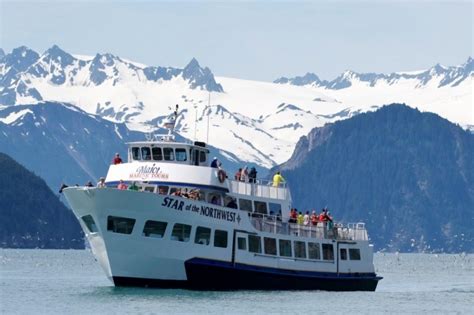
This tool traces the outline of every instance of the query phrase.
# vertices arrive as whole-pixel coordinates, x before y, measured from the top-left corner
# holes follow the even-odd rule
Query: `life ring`
[[[217,176],[219,180],[220,183],[223,183],[225,180],[227,176],[226,175],[225,171],[223,170],[219,170],[217,174]]]

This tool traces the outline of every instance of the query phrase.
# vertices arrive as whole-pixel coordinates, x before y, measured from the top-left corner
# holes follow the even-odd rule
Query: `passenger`
[[[309,211],[306,211],[306,212],[303,218],[303,223],[306,227],[307,226],[310,224],[310,220]]]
[[[229,202],[228,201],[227,207],[234,209],[237,209],[237,205],[236,200],[232,198]]]
[[[105,179],[104,177],[100,177],[99,181],[98,182],[96,187],[100,188],[104,188],[106,187],[105,183]]]
[[[327,224],[328,230],[331,229],[333,229],[334,225],[333,223],[333,219],[330,215],[330,212],[328,211],[326,211]]]
[[[177,188],[171,195],[177,196],[181,196],[181,189]]]
[[[289,224],[290,223],[297,223],[297,219],[298,215],[296,209],[292,208],[290,212]]]
[[[280,184],[285,182],[285,180],[282,176],[280,172],[278,171],[273,177],[273,187],[277,187],[281,185]]]
[[[303,212],[299,212],[298,214],[297,221],[298,225],[303,225],[304,221],[304,217],[302,213]]]
[[[116,153],[112,163],[115,165],[120,164],[122,163],[122,159],[120,157],[119,153]]]
[[[185,198],[189,198],[189,194],[187,188],[184,188],[184,190],[181,195],[181,196]]]
[[[256,183],[257,173],[257,171],[255,167],[253,167],[250,169],[249,176],[249,182],[252,183]]]
[[[85,185],[85,187],[94,187],[91,181],[88,181]]]
[[[133,184],[129,186],[128,189],[129,190],[138,191],[139,189],[139,187],[137,186],[135,181],[131,183]]]
[[[211,203],[215,205],[220,205],[220,204],[219,200],[217,196],[213,196],[211,200]]]
[[[319,220],[317,221],[324,223],[326,220],[325,209],[324,207],[319,215]]]
[[[221,162],[216,158],[218,157],[214,157],[210,165],[211,168],[220,168],[221,164]]]
[[[243,182],[248,182],[249,180],[248,171],[248,167],[246,166],[242,169],[240,179]]]
[[[235,174],[234,176],[235,180],[239,181],[241,180],[241,176],[242,168],[239,168],[239,169]]]
[[[314,226],[316,226],[318,222],[318,214],[317,216],[316,211],[313,210],[312,212],[311,219],[311,224]]]
[[[127,185],[125,184],[123,180],[120,180],[118,185],[117,188],[117,189],[121,190],[125,190],[127,189]]]
[[[159,187],[159,194],[162,195],[166,195],[167,193],[167,188],[163,186]]]

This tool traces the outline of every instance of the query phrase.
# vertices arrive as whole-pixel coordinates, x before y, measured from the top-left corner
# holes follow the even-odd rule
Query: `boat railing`
[[[272,181],[259,179],[255,180],[255,183],[241,181],[229,179],[229,189],[231,193],[252,196],[267,198],[285,200],[290,199],[289,191],[285,183],[281,183],[277,186],[274,186]]]
[[[368,241],[368,235],[364,223],[351,223],[344,225],[340,223],[329,224],[325,222],[320,222],[316,225],[303,225],[295,223],[282,222],[280,216],[259,214],[253,213],[254,214],[249,214],[252,225],[259,231],[279,234],[322,239],[357,241]]]

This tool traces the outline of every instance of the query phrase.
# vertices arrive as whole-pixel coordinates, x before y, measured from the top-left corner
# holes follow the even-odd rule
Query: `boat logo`
[[[169,178],[169,174],[163,172],[160,167],[155,166],[155,164],[154,164],[150,166],[148,165],[144,165],[137,167],[137,168],[134,173],[131,173],[130,176],[131,179],[167,179]]]

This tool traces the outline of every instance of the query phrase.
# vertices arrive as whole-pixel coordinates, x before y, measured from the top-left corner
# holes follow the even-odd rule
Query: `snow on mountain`
[[[133,130],[148,131],[155,129],[170,113],[175,104],[180,104],[177,130],[182,136],[191,140],[207,140],[207,128],[209,120],[209,143],[225,151],[235,153],[243,160],[269,168],[285,161],[291,156],[296,142],[313,128],[391,103],[405,103],[425,111],[435,112],[448,119],[464,126],[474,125],[472,106],[473,74],[473,61],[470,57],[465,64],[457,67],[444,67],[437,65],[427,70],[414,73],[372,74],[361,74],[348,70],[332,81],[321,80],[317,75],[309,73],[299,78],[282,78],[273,83],[214,76],[209,68],[202,68],[194,57],[183,69],[158,66],[147,66],[106,53],[93,56],[81,56],[69,54],[55,45],[41,55],[25,47],[19,47],[0,60],[0,106],[28,104],[44,101],[70,103],[91,114],[95,114],[113,122],[124,123]],[[209,109],[209,92],[212,92]]]

